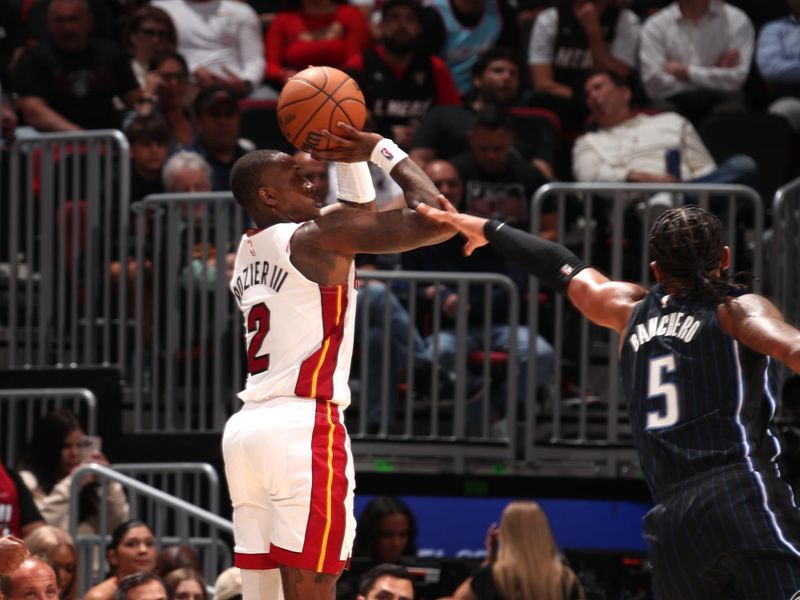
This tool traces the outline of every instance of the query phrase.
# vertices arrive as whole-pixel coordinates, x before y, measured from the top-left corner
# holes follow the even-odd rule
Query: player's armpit
[[[612,329],[621,334],[625,331],[630,320],[631,313],[635,305],[647,295],[647,291],[642,287],[636,284],[611,280],[600,272],[593,268],[586,268],[573,277],[567,290],[567,294],[569,298],[580,312],[595,324]]]
[[[800,331],[785,321],[777,307],[764,297],[756,294],[747,294],[734,299],[727,304],[721,304],[716,313],[724,330],[743,344],[754,351],[770,356],[785,364],[796,372],[800,373]]]

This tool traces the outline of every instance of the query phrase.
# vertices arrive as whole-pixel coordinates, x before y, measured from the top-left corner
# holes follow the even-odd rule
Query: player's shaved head
[[[282,152],[275,150],[256,150],[245,155],[236,161],[232,169],[230,183],[232,192],[237,202],[246,209],[256,206],[258,201],[258,191],[260,187],[269,186],[271,180],[270,171],[275,167],[294,163],[292,157]]]

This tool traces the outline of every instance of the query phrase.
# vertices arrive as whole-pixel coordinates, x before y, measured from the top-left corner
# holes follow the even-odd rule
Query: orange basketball
[[[324,128],[339,136],[344,132],[337,124],[341,121],[361,130],[364,124],[366,115],[366,108],[363,95],[358,85],[349,75],[335,68],[322,66],[308,68],[298,73],[287,81],[278,100],[277,112],[278,122],[282,132],[288,141],[298,149],[309,152],[314,149],[323,150],[328,149],[328,142],[319,132]]]

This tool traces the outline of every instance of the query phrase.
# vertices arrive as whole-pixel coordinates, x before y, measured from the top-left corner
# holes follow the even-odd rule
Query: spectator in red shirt
[[[422,49],[422,7],[417,0],[389,0],[383,4],[380,28],[380,44],[357,55],[351,56],[344,67],[355,76],[363,91],[375,131],[393,139],[403,148],[408,149],[417,124],[435,104],[460,106],[461,100],[449,70],[442,59]]]
[[[323,65],[342,68],[348,58],[369,48],[371,39],[369,26],[364,16],[358,8],[345,4],[338,4],[332,0],[301,0],[300,9],[279,13],[268,30],[265,39],[266,66],[265,78],[275,84],[282,85],[298,71],[306,68],[310,65]]]

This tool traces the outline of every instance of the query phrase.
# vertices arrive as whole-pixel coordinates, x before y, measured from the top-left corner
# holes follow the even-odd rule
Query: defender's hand
[[[29,553],[24,543],[16,537],[10,536],[0,538],[0,575],[10,575],[18,568],[27,557]]]
[[[482,218],[458,212],[444,196],[438,197],[446,210],[440,210],[425,204],[421,204],[414,210],[439,223],[450,225],[454,227],[468,239],[464,249],[465,256],[469,256],[476,248],[489,244],[484,234],[484,229],[487,219]]]
[[[376,144],[383,138],[380,134],[360,131],[340,121],[338,124],[345,132],[344,136],[337,136],[325,128],[319,133],[329,141],[330,150],[313,150],[310,155],[316,160],[340,162],[357,162],[368,161]]]

